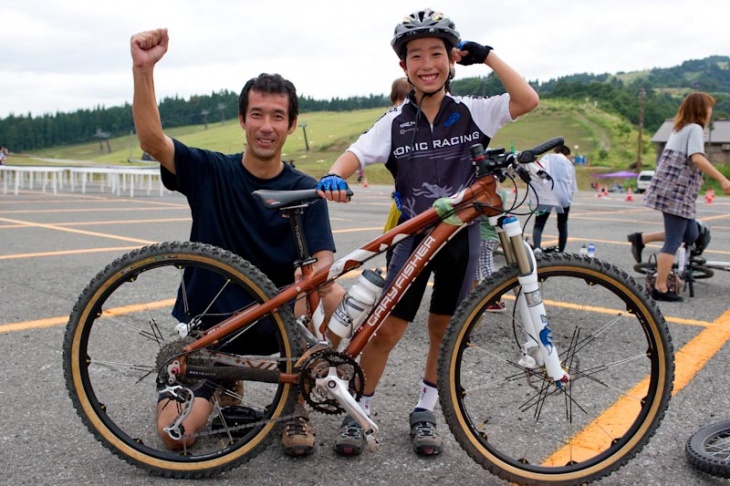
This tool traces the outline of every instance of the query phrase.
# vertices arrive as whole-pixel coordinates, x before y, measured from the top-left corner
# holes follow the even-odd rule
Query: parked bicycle
[[[689,463],[699,471],[715,476],[723,478],[730,478],[730,420],[724,420],[703,427],[693,434],[687,442],[685,448],[686,455]]]
[[[730,262],[724,261],[711,261],[702,256],[711,241],[711,231],[709,227],[700,221],[697,221],[699,232],[698,238],[690,245],[683,243],[678,252],[672,267],[673,271],[677,272],[685,287],[689,289],[690,297],[694,297],[694,282],[697,280],[712,278],[715,270],[726,271],[730,271]],[[644,274],[656,272],[656,260],[650,260],[645,262],[641,262],[634,265],[634,270],[639,273]]]
[[[563,142],[560,137],[519,153],[473,147],[476,183],[337,260],[329,267],[315,272],[303,241],[300,215],[303,206],[317,200],[316,191],[257,192],[266,205],[289,219],[299,245],[301,280],[278,290],[258,269],[238,256],[212,246],[188,242],[167,242],[144,247],[115,260],[97,275],[82,292],[70,316],[64,340],[64,372],[70,396],[85,425],[104,446],[128,462],[158,475],[179,478],[207,477],[229,470],[256,456],[275,437],[279,423],[290,417],[300,391],[311,409],[327,414],[348,413],[361,423],[371,440],[379,427],[358,405],[365,378],[356,360],[364,346],[427,263],[455,233],[486,213],[498,230],[508,265],[477,285],[456,311],[443,341],[438,370],[440,404],[452,434],[467,454],[489,471],[509,481],[525,484],[581,484],[606,476],[628,462],[647,442],[664,416],[670,398],[674,373],[673,348],[667,325],[657,305],[629,275],[605,261],[572,254],[551,253],[534,257],[515,215],[525,198],[504,211],[495,190],[495,178],[533,182],[525,165]],[[337,348],[329,344],[316,289],[358,268],[409,235],[425,235],[390,287],[384,289],[362,325]],[[176,452],[165,448],[154,424],[154,405],[158,392],[176,396],[180,416],[164,430],[175,439],[187,436],[180,424],[190,410],[195,386],[217,386],[209,425],[195,434],[195,445]],[[220,286],[211,290],[211,301],[233,288],[242,305],[230,315],[200,315],[181,326],[169,313],[176,296],[186,299],[185,274],[192,268],[219,276]],[[257,355],[235,355],[228,346],[264,329],[277,335],[278,349]],[[295,320],[290,307],[297,298],[306,298],[309,314]],[[238,414],[227,413],[223,398],[233,396],[239,399]],[[498,314],[486,312],[489,305],[503,299],[508,311]]]

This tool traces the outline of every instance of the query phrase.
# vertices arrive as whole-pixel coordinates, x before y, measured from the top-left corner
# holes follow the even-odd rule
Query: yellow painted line
[[[115,220],[97,221],[79,222],[53,223],[57,226],[69,227],[90,226],[115,225],[126,224],[139,224],[162,223],[167,223],[190,222],[192,218],[185,218],[146,219],[134,220]],[[0,228],[5,229],[27,228],[28,224],[16,224],[10,225],[1,225]]]
[[[54,317],[15,323],[0,324],[0,333],[19,331],[44,328],[60,325],[65,325],[68,321],[68,317]],[[103,310],[103,315],[114,316],[124,315],[129,313],[146,309],[156,309],[173,306],[175,299],[167,299],[144,304],[136,304]],[[363,272],[359,270],[350,272],[339,279],[339,280],[356,278]]]
[[[68,320],[68,317],[52,317],[54,318],[49,318],[0,325],[0,333],[29,330],[49,327],[66,324]]]
[[[0,260],[7,260],[23,258],[50,257],[48,256],[65,256],[81,254],[109,252],[130,251],[138,248],[141,246],[129,246],[127,247],[110,247],[89,249],[69,250],[42,252],[20,254],[4,255],[0,255]]]
[[[100,213],[117,212],[148,211],[152,209],[157,211],[166,210],[189,210],[188,206],[182,205],[174,205],[170,204],[163,207],[128,207],[106,208],[87,208],[65,209],[60,209],[38,210],[34,209],[22,210],[14,210],[0,211],[0,214],[6,215],[13,214],[44,214],[53,213],[57,214],[64,213]],[[114,203],[119,201],[110,201]]]
[[[649,384],[649,377],[646,377],[584,429],[571,439],[571,443],[565,446],[548,458],[544,465],[556,466],[563,465],[572,459],[579,462],[595,455],[596,451],[605,450],[613,438],[621,436],[630,424],[625,418],[635,417],[639,408],[638,397],[644,397]],[[694,377],[725,344],[730,338],[730,310],[728,310],[675,353],[675,377],[672,395],[674,396],[686,387]]]
[[[377,230],[382,232],[383,228],[383,226],[378,226],[380,227],[367,227],[355,228],[345,229],[333,230],[332,233],[334,234],[347,233],[360,232]]]
[[[102,233],[73,229],[50,224],[46,224],[21,221],[5,218],[0,218],[0,221],[16,224],[28,227],[40,228],[85,235],[86,236],[94,236],[118,240],[143,244],[150,244],[155,241],[137,239]]]

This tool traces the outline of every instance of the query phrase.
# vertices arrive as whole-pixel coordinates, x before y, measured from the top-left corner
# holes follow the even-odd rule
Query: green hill
[[[563,136],[575,154],[588,156],[589,167],[578,167],[580,186],[588,188],[589,174],[614,169],[625,169],[636,160],[638,135],[636,129],[626,120],[601,110],[592,103],[547,99],[533,112],[500,130],[490,146],[523,149],[556,136]],[[381,108],[347,112],[317,112],[300,115],[300,127],[289,138],[284,148],[284,159],[295,161],[297,168],[317,177],[325,174],[333,162],[347,147],[383,113]],[[109,153],[106,144],[101,145],[97,142],[39,150],[32,156],[11,156],[8,162],[12,164],[48,164],[47,158],[66,165],[100,164],[105,165],[137,165],[142,157],[136,138],[131,135],[109,139]],[[209,124],[207,129],[199,125],[169,129],[168,133],[189,145],[203,147],[227,153],[241,151],[245,137],[238,123],[230,120],[224,124]],[[392,178],[383,165],[367,167],[366,174],[370,184],[391,184]],[[642,161],[646,165],[654,165],[654,150],[649,141],[651,134],[644,133]],[[304,136],[305,129],[309,148],[307,152]]]

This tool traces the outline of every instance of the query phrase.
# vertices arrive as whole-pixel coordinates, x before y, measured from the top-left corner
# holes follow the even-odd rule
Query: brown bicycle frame
[[[414,250],[389,287],[385,290],[365,321],[352,338],[344,353],[353,358],[360,354],[369,340],[403,296],[412,283],[438,251],[466,224],[483,215],[491,216],[501,213],[502,201],[496,193],[496,182],[494,177],[489,176],[476,179],[475,183],[450,198],[455,213],[464,224],[456,225],[444,222],[434,207],[399,225],[344,257],[346,258],[361,250],[368,256],[362,260],[340,259],[327,266],[315,271],[312,262],[302,266],[302,278],[284,289],[275,297],[263,303],[253,305],[210,328],[204,335],[184,348],[184,355],[212,344],[279,308],[295,301],[300,294],[306,293],[310,310],[318,308],[319,298],[316,289],[355,269],[359,268],[367,261],[407,237],[420,234],[428,228],[434,226],[432,230]],[[296,383],[300,375],[292,373],[280,373],[280,383]],[[341,265],[334,276],[330,273],[335,265]]]

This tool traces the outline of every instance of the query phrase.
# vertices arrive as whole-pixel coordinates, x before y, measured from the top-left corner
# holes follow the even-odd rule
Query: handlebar
[[[531,149],[525,150],[518,154],[518,162],[523,163],[527,163],[534,162],[538,156],[543,154],[548,151],[558,147],[564,145],[564,141],[563,137],[556,137],[546,141]]]
[[[564,144],[564,137],[555,137],[540,144],[530,149],[515,153],[511,152],[507,153],[503,148],[485,150],[481,144],[475,144],[471,146],[471,151],[473,162],[477,169],[477,177],[493,174],[504,168],[514,166],[521,178],[525,179],[526,175],[526,171],[516,164],[526,164],[536,161],[538,156]]]

